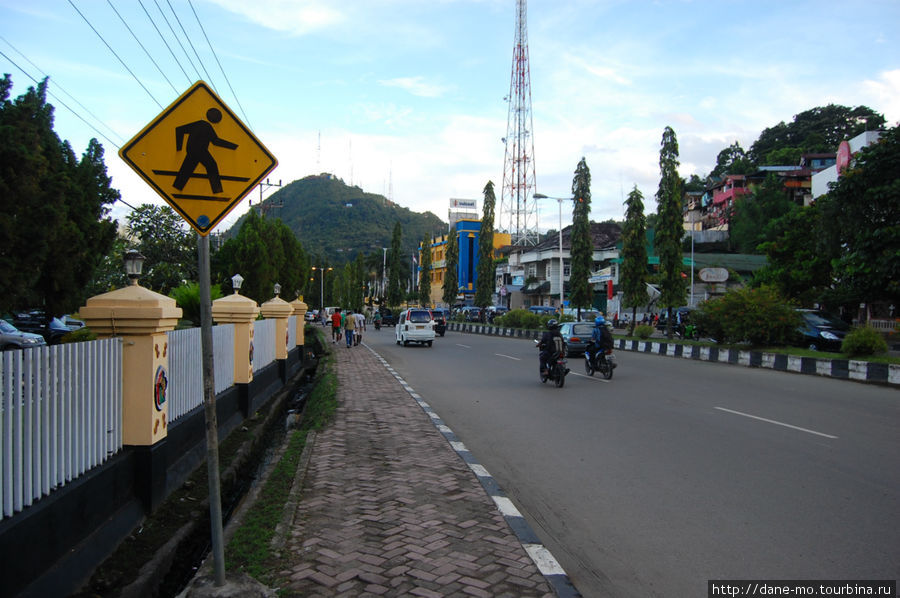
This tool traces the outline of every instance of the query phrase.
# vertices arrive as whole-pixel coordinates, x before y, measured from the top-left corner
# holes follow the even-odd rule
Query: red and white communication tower
[[[527,9],[526,0],[517,0],[517,10],[516,29],[509,96],[505,99],[509,102],[507,132],[504,139],[505,149],[503,183],[500,207],[499,227],[510,233],[512,245],[536,245],[538,241],[537,203],[533,196],[535,187],[534,145],[532,131],[531,93],[527,33]]]

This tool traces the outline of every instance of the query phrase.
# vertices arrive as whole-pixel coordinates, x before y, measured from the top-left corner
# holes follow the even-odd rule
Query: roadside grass
[[[263,583],[272,583],[276,572],[283,568],[283,562],[273,554],[271,543],[277,526],[282,519],[294,477],[306,444],[307,435],[310,430],[319,430],[331,421],[337,406],[337,377],[334,371],[333,355],[329,352],[320,359],[318,379],[306,402],[300,428],[291,432],[286,442],[287,446],[278,462],[274,465],[272,471],[260,492],[252,508],[248,510],[241,525],[235,532],[225,551],[227,569],[231,571],[243,571]],[[326,346],[320,339],[320,346]]]

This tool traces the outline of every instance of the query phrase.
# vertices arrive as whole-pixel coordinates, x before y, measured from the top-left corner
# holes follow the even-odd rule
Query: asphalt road
[[[569,359],[571,371],[562,390],[538,382],[537,351],[530,341],[449,332],[431,347],[397,346],[389,328],[376,333],[371,326],[364,340],[393,365],[446,422],[501,485],[586,597],[706,596],[708,579],[900,579],[900,393],[893,389],[825,378],[618,351],[619,366],[610,382],[584,376],[581,357]]]

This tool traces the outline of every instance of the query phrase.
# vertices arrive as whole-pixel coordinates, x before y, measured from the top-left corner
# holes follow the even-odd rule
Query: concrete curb
[[[843,359],[824,359],[808,357],[799,357],[782,354],[701,346],[664,341],[615,339],[615,348],[619,350],[649,353],[657,355],[770,369],[801,374],[822,376],[854,381],[900,387],[900,364],[874,363],[863,361]],[[448,330],[466,333],[491,335],[516,338],[540,338],[541,331],[502,328],[488,325],[452,322],[448,326]]]
[[[423,410],[458,455],[474,474],[488,495],[492,500],[517,538],[556,594],[561,598],[577,598],[581,596],[562,567],[547,548],[541,542],[537,535],[511,501],[484,467],[478,463],[474,456],[443,421],[433,409],[393,368],[382,356],[369,346],[363,344],[400,384]]]

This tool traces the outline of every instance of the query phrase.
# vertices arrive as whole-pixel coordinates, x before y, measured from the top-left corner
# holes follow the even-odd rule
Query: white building
[[[880,131],[867,131],[849,140],[842,142],[838,148],[836,164],[817,173],[812,176],[812,195],[813,201],[829,192],[829,183],[837,182],[840,170],[850,165],[853,157],[863,148],[877,141],[880,136]]]

